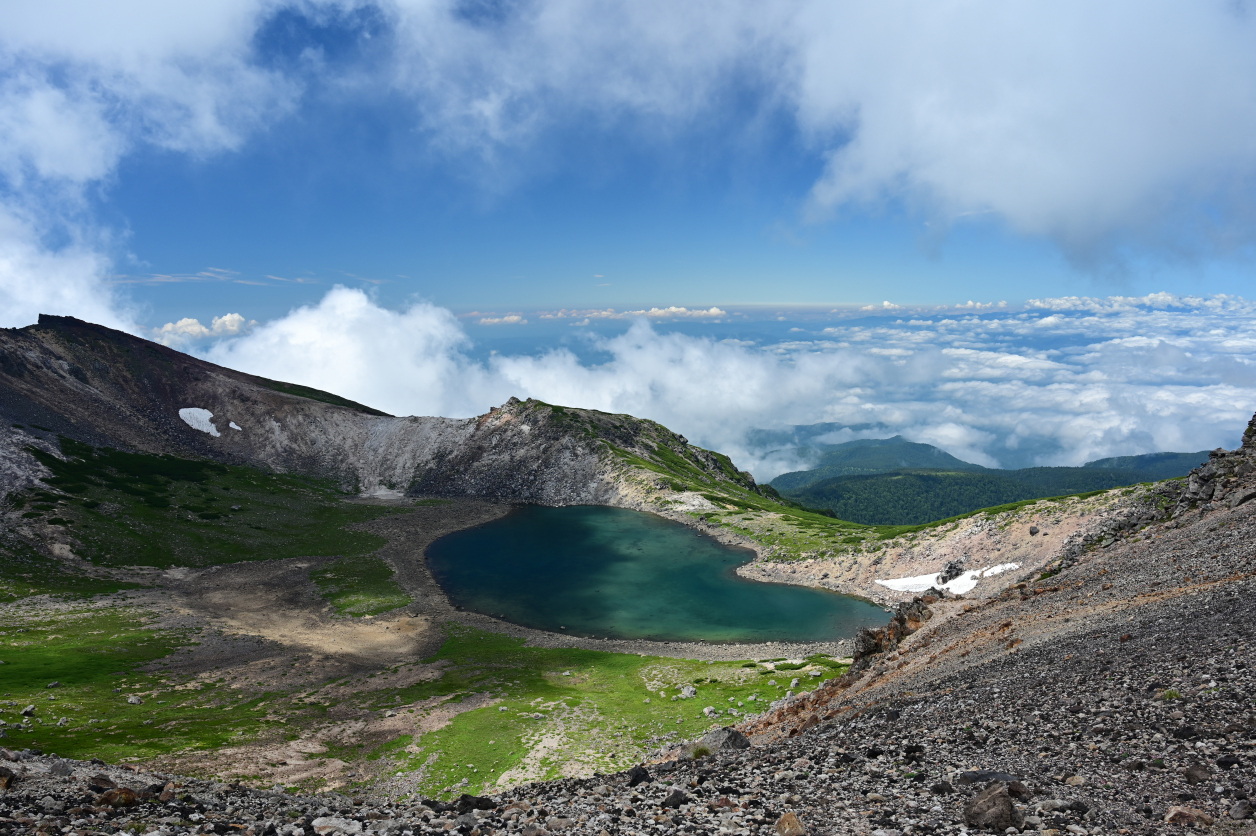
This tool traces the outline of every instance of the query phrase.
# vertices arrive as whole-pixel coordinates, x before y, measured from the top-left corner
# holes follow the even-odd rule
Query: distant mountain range
[[[922,469],[956,471],[980,471],[986,469],[981,466],[965,462],[931,445],[907,441],[899,435],[888,439],[861,439],[835,445],[826,445],[817,465],[812,469],[781,474],[770,482],[781,493],[800,490],[822,481],[840,477],[876,475],[897,471]]]
[[[987,507],[1026,500],[1093,491],[1182,476],[1208,459],[1209,452],[1179,453],[1169,452],[1099,459],[1077,467],[1038,467],[999,471],[963,461],[931,445],[912,442],[897,436],[887,439],[866,439],[824,446],[818,464],[812,469],[781,474],[769,484],[784,496],[809,507],[831,510],[840,519],[875,525],[911,525],[942,519]]]

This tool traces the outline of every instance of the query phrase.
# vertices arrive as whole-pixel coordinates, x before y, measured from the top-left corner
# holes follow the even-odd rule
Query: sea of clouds
[[[1253,246],[1256,163],[1256,24],[1246,4],[1231,0],[1008,3],[990,0],[944,3],[719,0],[698,4],[654,0],[491,2],[443,0],[208,0],[204,2],[49,0],[0,4],[0,326],[28,325],[41,312],[65,314],[152,335],[110,278],[126,237],[93,214],[130,154],[166,154],[205,158],[232,153],[302,109],[377,99],[411,114],[418,153],[465,167],[469,182],[514,183],[553,133],[583,125],[658,150],[711,130],[747,134],[784,119],[818,166],[798,209],[816,221],[893,202],[943,230],[969,216],[991,216],[1015,232],[1049,241],[1076,264],[1101,265],[1131,251],[1143,259],[1221,256]],[[473,359],[466,331],[449,311],[421,302],[393,311],[360,292],[338,287],[316,304],[254,327],[239,316],[171,323],[160,338],[200,339],[212,360],[329,389],[397,413],[470,415],[514,395],[650,416],[736,456],[764,477],[781,463],[743,445],[746,428],[827,421],[880,424],[982,464],[1076,463],[1098,455],[1231,444],[1253,408],[1251,304],[1231,298],[1068,299],[948,313],[885,310],[875,324],[836,322],[786,341],[719,340],[670,331],[664,317],[646,315],[625,332],[599,338],[605,362],[583,362],[567,349]],[[371,47],[336,55],[313,42],[281,55],[259,47],[290,22]]]
[[[652,418],[704,445],[727,452],[762,480],[807,464],[806,454],[794,449],[767,450],[748,441],[749,430],[826,422],[876,425],[876,431],[833,433],[829,440],[896,434],[935,445],[965,460],[993,467],[1076,464],[1111,455],[1234,447],[1256,406],[1256,303],[1233,297],[1196,298],[1172,296],[1040,299],[1023,306],[907,311],[816,325],[778,341],[703,337],[668,329],[666,320],[639,318],[620,334],[586,336],[607,360],[585,361],[567,347],[476,359],[464,325],[449,310],[421,301],[397,311],[381,306],[359,289],[334,288],[319,303],[194,349],[214,362],[257,374],[321,388],[398,415],[473,416],[514,396]]]

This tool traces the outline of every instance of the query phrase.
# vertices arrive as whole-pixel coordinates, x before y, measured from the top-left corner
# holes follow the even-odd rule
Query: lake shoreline
[[[784,658],[797,659],[816,654],[845,659],[853,653],[853,637],[823,641],[719,642],[597,638],[572,635],[525,626],[477,612],[457,608],[435,578],[427,562],[426,548],[442,537],[499,519],[509,513],[516,505],[459,499],[442,501],[439,512],[431,506],[423,506],[423,514],[396,515],[365,524],[363,528],[385,537],[389,541],[379,554],[393,566],[398,580],[415,601],[395,614],[382,615],[378,618],[425,617],[439,623],[450,622],[522,639],[528,647],[575,648],[607,652],[706,661],[762,660]],[[357,501],[411,508],[421,499],[373,499]]]

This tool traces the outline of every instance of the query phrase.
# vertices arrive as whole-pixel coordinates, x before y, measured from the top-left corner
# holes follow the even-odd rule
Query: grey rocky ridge
[[[1050,503],[983,520],[932,541],[905,542],[844,554],[852,577],[884,577],[889,566],[919,566],[953,579],[957,569],[1007,562],[1009,554],[1027,562],[966,592],[883,593],[898,605],[887,627],[861,634],[849,672],[730,728],[723,719],[684,745],[670,746],[630,770],[512,786],[444,801],[347,789],[315,794],[272,790],[113,763],[68,761],[36,750],[0,750],[0,832],[87,833],[417,834],[668,833],[804,834],[956,834],[979,831],[1057,834],[1256,833],[1251,796],[1256,788],[1256,430],[1254,417],[1236,451],[1220,450],[1188,477],[1069,506]],[[96,331],[50,322],[41,333],[3,332],[1,405],[16,424],[0,466],[12,484],[47,476],[30,447],[54,453],[59,433],[93,443],[286,467],[308,467],[370,490],[461,491],[490,498],[587,496],[629,502],[637,490],[678,496],[660,462],[678,468],[660,449],[653,425],[521,401],[469,422],[387,418],[351,404],[329,403],[161,352],[127,360],[125,350],[91,345]],[[442,454],[380,453],[408,420],[431,437],[461,439]],[[754,486],[718,456],[687,449],[677,436],[666,448],[748,494]],[[284,431],[233,450],[229,423],[266,429],[268,417]],[[315,435],[342,431],[341,450],[361,452],[351,467],[338,465]],[[196,429],[176,416],[185,405],[212,411],[219,437]],[[410,474],[368,487],[369,473]],[[949,565],[957,542],[966,550],[963,566]],[[780,578],[822,585],[819,573]],[[92,353],[120,352],[96,369]]]
[[[675,466],[700,474],[704,482],[761,495],[750,474],[737,471],[726,457],[701,449],[653,421],[515,399],[476,418],[394,417],[328,393],[240,373],[110,329],[66,317],[41,316],[38,326],[0,331],[0,408],[7,420],[0,432],[0,490],[28,485],[44,471],[26,448],[53,445],[58,434],[92,445],[149,453],[190,456],[332,478],[345,488],[364,495],[454,496],[549,504],[602,504],[639,508],[675,483]]]

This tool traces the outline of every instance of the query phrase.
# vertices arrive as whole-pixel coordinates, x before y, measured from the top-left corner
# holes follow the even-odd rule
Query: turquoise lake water
[[[525,626],[587,637],[723,642],[820,641],[853,637],[860,627],[884,625],[889,615],[870,602],[821,590],[750,581],[735,575],[734,568],[754,558],[748,549],[728,547],[693,529],[652,514],[599,506],[520,506],[501,519],[441,538],[426,549],[431,571],[455,605]]]

